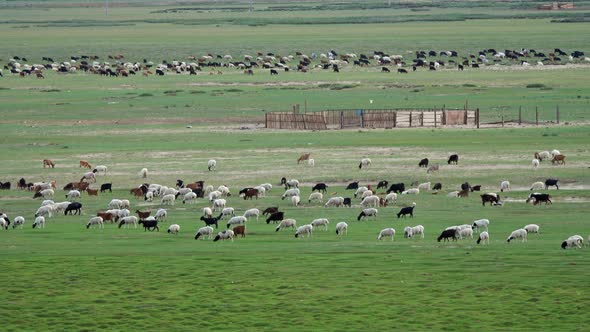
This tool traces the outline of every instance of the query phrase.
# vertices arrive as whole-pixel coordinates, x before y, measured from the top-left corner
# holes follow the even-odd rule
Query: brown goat
[[[48,159],[44,159],[43,162],[43,168],[44,168],[48,167],[53,168],[55,167],[55,163],[52,160]]]
[[[552,164],[556,164],[558,165],[560,164],[565,165],[565,160],[566,156],[561,154],[554,156],[554,158],[552,160]]]
[[[151,211],[141,211],[137,210],[135,211],[140,219],[145,219],[149,217],[151,213]]]
[[[88,161],[84,160],[80,160],[79,163],[79,167],[84,168],[86,168],[91,169],[92,167],[90,163]]]
[[[241,235],[242,238],[246,236],[246,227],[244,225],[240,225],[233,228],[234,236]]]
[[[134,195],[135,197],[140,198],[144,197],[144,194],[141,188],[134,188],[130,190],[130,193]]]
[[[310,153],[304,153],[306,154],[302,154],[297,160],[297,164],[301,164],[299,163],[306,160],[309,160],[310,156]]]
[[[109,221],[112,223],[116,221],[117,218],[118,217],[110,213],[102,212],[97,212],[97,214],[96,215],[103,218],[103,221]]]
[[[465,189],[467,190],[461,190],[458,194],[457,196],[460,197],[465,198],[469,196],[469,189]]]
[[[87,188],[86,191],[89,197],[90,196],[98,196],[98,189],[93,189]]]
[[[249,198],[252,200],[253,197],[257,197],[255,198],[258,199],[258,194],[259,194],[258,190],[253,188],[254,189],[248,189],[244,195],[244,200],[247,200]]]

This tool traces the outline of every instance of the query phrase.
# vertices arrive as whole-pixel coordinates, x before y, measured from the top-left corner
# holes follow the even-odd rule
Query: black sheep
[[[279,211],[274,213],[273,213],[266,219],[266,223],[268,224],[272,221],[275,223],[283,220],[284,218],[284,212]]]
[[[324,183],[319,183],[312,187],[312,192],[317,190],[319,193],[319,191],[323,191],[325,194],[327,191],[328,186]]]
[[[74,203],[70,203],[66,208],[64,212],[64,215],[68,215],[68,212],[71,216],[72,215],[72,211],[74,212],[73,215],[77,215],[76,214],[80,215],[81,213],[82,204],[78,202],[72,202]]]
[[[150,230],[151,231],[157,230],[159,233],[158,221],[153,217],[148,217],[148,218],[140,220],[139,221],[138,223],[144,227],[144,231]]]

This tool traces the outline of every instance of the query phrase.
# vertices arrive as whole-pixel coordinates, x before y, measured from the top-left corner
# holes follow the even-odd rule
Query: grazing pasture
[[[589,237],[590,167],[588,114],[590,87],[588,63],[562,61],[555,65],[527,67],[512,63],[459,71],[455,67],[385,72],[374,61],[370,67],[351,66],[270,75],[268,69],[255,68],[252,75],[244,75],[243,70],[224,68],[210,76],[208,67],[196,75],[105,77],[80,72],[63,74],[45,70],[43,79],[6,73],[0,79],[0,183],[0,209],[11,221],[23,215],[24,227],[0,229],[0,278],[6,282],[0,295],[3,331],[44,330],[318,330],[379,330],[385,326],[402,330],[500,330],[579,331],[590,325],[587,312],[589,248],[562,250],[560,244],[575,233]],[[33,63],[50,56],[61,63],[73,55],[98,54],[102,62],[119,53],[132,62],[182,60],[206,54],[239,56],[260,51],[287,54],[336,51],[372,54],[379,49],[413,59],[414,50],[458,50],[464,55],[485,48],[590,51],[584,9],[568,12],[541,12],[528,8],[529,3],[447,2],[418,1],[409,9],[406,3],[378,1],[346,2],[258,3],[251,14],[242,3],[185,2],[181,4],[149,6],[134,0],[116,4],[105,18],[98,2],[88,1],[83,8],[72,8],[67,0],[57,5],[39,1],[2,3],[0,65],[17,54]],[[295,103],[308,110],[407,107],[463,107],[467,100],[470,108],[480,108],[483,122],[517,118],[518,106],[523,106],[525,120],[534,121],[534,106],[539,106],[540,121],[555,120],[555,106],[560,106],[562,126],[494,129],[419,129],[298,132],[259,129],[266,111],[286,111]],[[207,235],[195,240],[195,232],[203,226],[203,207],[213,208],[206,194],[182,205],[184,194],[165,207],[157,193],[150,202],[138,186],[145,183],[174,187],[179,179],[195,188],[198,197],[210,184],[214,190],[226,185],[231,195],[223,198],[238,218],[250,209],[276,207],[299,226],[327,217],[328,231],[316,227],[310,236],[294,237],[294,228],[275,230],[279,223],[265,224],[266,216],[245,221],[246,236],[214,243]],[[80,168],[80,161],[105,167],[89,185],[95,196],[80,189],[81,215],[47,215],[44,228],[31,227],[42,200],[16,184],[56,181],[53,198],[58,204],[91,168]],[[86,227],[91,217],[104,213],[112,200],[129,200],[128,211],[149,211],[154,218],[159,208],[167,208],[166,218],[158,221],[159,232],[105,220],[104,227]],[[423,185],[418,194],[402,195],[378,209],[378,216],[358,219],[362,199],[345,186],[356,181],[383,198],[388,187],[376,189],[379,182],[404,183],[406,191],[429,182],[443,186],[436,192]],[[437,243],[436,239],[446,227],[471,224],[488,218],[489,245],[476,244],[479,229],[471,238]],[[552,164],[550,159],[531,166],[535,152],[557,150],[567,157],[567,164]],[[299,207],[283,196],[282,178],[299,180]],[[527,242],[506,240],[511,232],[531,224],[539,225],[539,233],[528,233]],[[246,200],[238,195],[241,189],[271,184],[258,199]],[[525,203],[533,192],[550,194],[552,205]],[[323,207],[331,197],[352,198],[352,207]],[[499,193],[501,206],[482,206],[480,194]],[[532,183],[558,179],[560,188],[530,190]],[[307,200],[315,184],[326,183],[322,201]],[[404,237],[404,227],[424,225],[424,236]],[[463,197],[447,197],[467,182],[481,191],[461,191]],[[416,202],[412,218],[397,218],[396,213]],[[377,240],[380,230],[394,227],[395,239]],[[231,216],[224,216],[212,237],[226,229]],[[417,164],[425,158],[439,170],[430,172]],[[346,221],[347,231],[336,236],[335,225]],[[306,153],[313,158],[313,166],[296,160]],[[181,226],[175,237],[166,231],[172,223]],[[446,163],[452,153],[461,156],[458,165]],[[510,191],[500,192],[500,181],[510,181]],[[359,169],[359,160],[370,158],[370,166]],[[208,160],[216,160],[215,170],[207,170]],[[566,24],[554,20],[579,21]]]

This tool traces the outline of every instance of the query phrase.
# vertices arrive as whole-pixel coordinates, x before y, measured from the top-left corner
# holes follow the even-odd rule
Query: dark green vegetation
[[[380,73],[380,65],[363,68],[343,66],[340,73],[313,69],[308,73],[289,72],[273,77],[261,69],[248,77],[239,70],[223,69],[223,75],[182,76],[109,78],[82,73],[64,75],[45,71],[45,80],[8,74],[0,79],[0,181],[14,184],[22,176],[28,181],[58,181],[55,202],[64,200],[63,184],[80,179],[79,159],[109,166],[108,174],[99,176],[98,184],[112,181],[115,191],[95,197],[82,196],[83,216],[52,217],[42,231],[30,228],[40,201],[27,191],[0,191],[0,211],[27,218],[24,230],[0,231],[0,279],[4,281],[0,310],[3,331],[94,330],[275,330],[417,330],[584,331],[590,322],[587,314],[589,249],[561,251],[560,242],[572,234],[589,235],[587,205],[590,201],[588,108],[590,93],[587,64],[576,61],[565,65],[526,68],[502,65],[499,69],[420,71],[406,75]],[[63,62],[72,55],[95,54],[108,62],[107,55],[124,54],[127,62],[187,60],[190,55],[230,54],[237,58],[260,51],[287,54],[336,51],[372,54],[375,49],[412,58],[414,50],[458,50],[463,56],[485,48],[589,51],[586,1],[575,2],[582,10],[551,12],[531,10],[542,2],[435,1],[402,2],[350,1],[256,3],[252,13],[243,2],[194,2],[153,7],[135,0],[113,6],[106,18],[100,1],[73,8],[72,2],[6,1],[0,9],[0,64],[17,55],[39,64],[44,56]],[[251,207],[279,206],[301,226],[323,216],[330,219],[329,232],[316,231],[311,239],[295,239],[291,231],[274,232],[274,225],[249,220],[247,238],[225,243],[193,240],[205,200],[189,206],[177,201],[159,232],[117,228],[109,223],[103,230],[85,228],[85,222],[113,198],[130,199],[133,211],[159,208],[159,200],[149,203],[133,198],[128,190],[144,182],[173,186],[177,179],[229,186],[234,195],[227,200],[239,215]],[[519,129],[374,130],[358,131],[292,132],[237,129],[263,120],[263,111],[283,111],[307,101],[308,110],[368,107],[371,99],[375,108],[418,107],[480,107],[483,120],[515,119],[520,105],[528,122],[534,119],[533,107],[538,106],[541,120],[554,120],[556,104],[561,108],[561,121],[583,124]],[[324,181],[330,186],[326,195],[353,196],[343,185],[354,180],[375,185],[380,179],[392,182],[443,182],[443,192],[400,197],[395,205],[379,209],[378,219],[358,222],[359,199],[352,208],[328,208],[306,202],[312,185]],[[491,246],[477,246],[472,238],[455,243],[436,243],[436,236],[445,228],[482,218],[490,219]],[[464,182],[483,185],[484,192],[498,192],[500,181],[509,180],[514,191],[501,194],[504,207],[483,207],[476,192],[466,199],[445,197]],[[531,183],[558,177],[562,190],[551,190],[552,206],[525,205]],[[303,207],[295,208],[280,199],[282,176],[301,180]],[[566,155],[567,166],[552,166],[546,161],[534,172],[530,163],[534,152],[556,148]],[[266,198],[247,202],[235,195],[240,188],[266,182],[275,186]],[[539,223],[542,234],[530,236],[527,243],[505,243],[510,232],[529,223]],[[426,226],[426,239],[403,239],[403,227],[420,224]],[[416,165],[424,156],[441,165],[441,171],[430,175]],[[398,220],[395,216],[400,207],[416,202],[415,219]],[[376,241],[377,233],[386,226],[397,229],[395,241]],[[340,220],[349,223],[349,234],[338,240],[333,229]],[[310,151],[317,167],[295,164],[297,156]],[[356,167],[362,157],[372,158],[373,166],[360,172]],[[460,154],[459,166],[445,166],[451,152]],[[182,225],[177,237],[164,232],[172,222]],[[206,164],[211,157],[218,161],[218,171],[206,172]],[[43,158],[54,159],[56,169],[42,169]],[[137,173],[147,166],[149,179],[141,179]]]

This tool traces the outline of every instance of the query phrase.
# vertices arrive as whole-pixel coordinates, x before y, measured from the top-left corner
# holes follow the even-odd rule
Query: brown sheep
[[[246,227],[244,225],[240,225],[233,228],[233,231],[236,237],[238,236],[236,235],[241,235],[242,238],[246,236]]]

